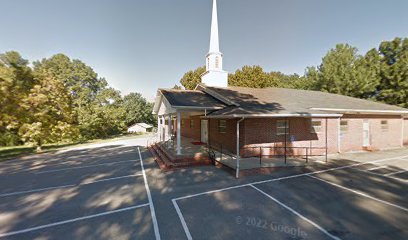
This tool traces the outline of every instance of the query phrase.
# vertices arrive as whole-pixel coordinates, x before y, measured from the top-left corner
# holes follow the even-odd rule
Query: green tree
[[[34,75],[37,82],[30,91],[27,97],[22,100],[20,104],[21,107],[25,112],[30,113],[26,118],[24,122],[19,129],[19,132],[24,142],[30,143],[37,147],[37,150],[41,150],[41,146],[45,143],[72,141],[77,138],[79,133],[77,128],[74,125],[74,113],[71,104],[71,98],[65,86],[52,75],[48,72],[43,70],[41,71],[36,71]]]
[[[380,83],[377,88],[376,99],[385,103],[397,105],[404,107],[408,107],[408,38],[403,39],[399,38],[395,38],[394,40],[382,42],[379,47],[380,63]]]
[[[99,93],[93,101],[88,104],[78,108],[79,127],[81,131],[82,136],[87,139],[99,138],[103,138],[123,132],[126,126],[125,123],[125,112],[123,108],[123,101],[120,95],[120,92],[112,88],[106,88]]]
[[[173,88],[172,89],[178,90],[182,90],[182,87],[176,84],[175,84]]]
[[[254,88],[264,88],[270,86],[271,82],[269,81],[271,80],[270,75],[269,77],[267,73],[265,73],[261,66],[245,66],[238,70],[233,74],[229,74],[228,81],[229,86],[251,87]]]
[[[180,81],[181,85],[187,90],[193,90],[197,85],[197,84],[201,83],[201,75],[205,73],[206,69],[205,67],[198,67],[198,68],[192,71],[190,71],[184,74]]]
[[[0,145],[17,145],[20,141],[18,134],[18,130],[27,113],[22,110],[19,106],[19,104],[28,94],[35,81],[34,81],[31,70],[28,66],[29,62],[25,59],[23,59],[19,53],[14,51],[10,51],[0,55]]]
[[[123,106],[125,110],[126,114],[126,118],[125,118],[127,126],[140,122],[143,122],[153,124],[155,123],[155,119],[153,115],[152,114],[152,104],[147,102],[146,99],[141,96],[141,94],[137,93],[131,93],[127,95],[126,95],[123,100]]]
[[[362,98],[368,98],[374,96],[378,82],[377,73],[375,68],[371,68],[371,66],[375,66],[375,57],[372,52],[365,57],[357,54],[357,50],[356,48],[346,44],[339,44],[333,49],[331,49],[323,59],[321,65],[317,68],[307,68],[306,75],[306,84],[311,84],[310,88],[316,90]]]
[[[244,66],[242,69],[238,70],[234,73],[229,75],[229,85],[232,86],[248,87],[255,88],[278,87],[283,88],[290,88],[307,89],[306,79],[296,74],[291,75],[287,75],[283,73],[274,71],[268,73],[264,71],[262,67],[258,66]]]
[[[43,59],[34,63],[34,71],[46,71],[56,80],[62,83],[66,88],[72,99],[71,103],[75,113],[76,113],[75,120],[79,126],[83,137],[88,138],[105,137],[112,133],[117,133],[121,128],[111,122],[117,121],[112,119],[116,114],[110,115],[109,110],[113,108],[110,104],[103,102],[110,98],[106,95],[112,95],[112,89],[108,89],[108,85],[106,80],[98,77],[96,72],[80,60],[72,60],[63,54],[57,54],[47,59]],[[107,128],[112,127],[112,129]]]

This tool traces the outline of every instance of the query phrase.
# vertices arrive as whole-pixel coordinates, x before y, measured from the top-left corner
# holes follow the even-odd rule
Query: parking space
[[[155,239],[155,221],[152,217],[152,204],[143,166],[137,146],[129,147],[107,146],[107,147],[76,150],[59,154],[43,155],[41,159],[22,160],[0,164],[0,223],[0,238],[9,239],[127,239],[133,238],[140,239]]]
[[[407,178],[403,178],[408,166],[408,149],[343,156],[329,162],[302,167],[277,169],[268,175],[255,175],[237,179],[224,170],[210,166],[195,167],[166,172],[160,171],[148,152],[134,143],[119,145],[115,143],[109,145],[68,151],[8,162],[0,164],[0,239],[408,239],[408,201]]]
[[[404,156],[400,158],[369,164],[367,164],[355,167],[355,169],[361,170],[362,171],[376,175],[389,177],[398,180],[406,182],[408,182],[408,157]]]
[[[339,167],[338,161],[329,168],[290,176],[249,183],[231,187],[184,196],[173,199],[173,203],[184,229],[188,239],[286,239],[407,239],[408,235],[408,186],[404,181],[379,174],[372,174],[364,169],[368,166],[393,166],[397,171],[404,167],[407,160],[405,156],[358,162]]]

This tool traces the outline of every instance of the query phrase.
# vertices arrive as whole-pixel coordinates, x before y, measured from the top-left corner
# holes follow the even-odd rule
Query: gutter
[[[360,112],[371,113],[381,113],[398,114],[408,114],[408,110],[379,110],[361,109],[345,109],[327,108],[309,108],[312,110],[326,111],[345,112],[362,113]]]
[[[315,118],[324,117],[341,117],[344,115],[342,114],[302,114],[297,113],[293,114],[239,114],[223,115],[207,116],[207,118],[252,118],[267,117],[276,118],[295,117],[317,117]]]

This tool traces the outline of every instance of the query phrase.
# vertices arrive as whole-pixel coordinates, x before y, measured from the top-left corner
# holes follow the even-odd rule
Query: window
[[[226,129],[227,125],[226,120],[219,120],[218,123],[218,129],[219,133],[226,133]]]
[[[190,121],[190,128],[194,128],[194,120],[192,118]]]
[[[219,66],[219,58],[218,55],[215,59],[215,68],[217,68],[218,70]]]
[[[207,58],[207,71],[210,67],[210,60],[211,59]]]
[[[185,125],[185,120],[183,119],[181,119],[181,127],[184,127]]]
[[[276,134],[279,135],[284,135],[289,133],[289,121],[287,120],[278,120],[277,123],[277,129]]]
[[[340,123],[340,132],[343,133],[347,132],[348,130],[348,121],[346,120],[341,120]]]
[[[320,133],[321,131],[321,120],[311,120],[310,125],[310,132],[313,133]]]
[[[389,128],[388,121],[386,120],[381,120],[381,128],[382,132],[387,132]]]

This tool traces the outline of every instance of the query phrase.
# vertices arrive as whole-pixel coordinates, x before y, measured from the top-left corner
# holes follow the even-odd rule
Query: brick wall
[[[340,135],[340,151],[338,147],[339,131],[339,118],[327,118],[327,139],[328,153],[356,151],[364,150],[363,146],[363,120],[367,119],[370,125],[370,145],[371,150],[400,147],[402,142],[402,124],[403,122],[399,116],[363,115],[344,115],[340,120],[346,120],[348,124],[348,130]],[[240,128],[240,147],[248,149],[240,151],[242,155],[259,155],[259,149],[253,148],[249,149],[248,147],[275,147],[275,152],[271,152],[266,148],[262,150],[264,155],[271,154],[283,154],[284,148],[285,136],[276,134],[277,124],[277,120],[284,120],[276,118],[252,118],[241,121]],[[326,144],[326,118],[312,118],[321,121],[321,130],[317,133],[312,133],[310,127],[310,119],[306,118],[288,118],[289,122],[289,130],[287,138],[287,147],[296,147],[289,153],[305,155],[305,150],[299,147],[325,148]],[[209,143],[214,146],[218,146],[223,145],[223,148],[234,154],[236,153],[236,127],[237,119],[226,119],[227,125],[225,133],[220,133],[218,127],[218,119],[209,119]],[[181,135],[200,140],[200,117],[193,117],[194,123],[194,128],[190,128],[190,123],[189,119],[185,119],[185,124]],[[404,141],[408,146],[408,119],[406,119],[404,129],[405,136]],[[384,131],[381,127],[381,120],[388,120],[388,130]],[[325,153],[325,149],[313,149],[311,153],[319,155]]]
[[[228,150],[231,153],[235,154],[236,152],[236,126],[237,120],[235,119],[225,119],[226,121],[226,129],[225,133],[220,133],[218,127],[219,120],[217,119],[209,119],[209,143],[213,146],[217,148],[219,148],[221,144],[223,148]],[[244,132],[244,128],[240,128],[240,132]],[[240,134],[242,137],[241,133]]]
[[[265,148],[262,150],[262,154],[284,154],[285,136],[283,135],[278,135],[276,131],[278,118],[259,118],[257,119],[248,119],[244,120],[245,133],[241,142],[241,146],[247,149],[241,153],[245,155],[258,155],[260,150],[252,147],[275,147],[274,152],[270,149]],[[310,126],[310,119],[304,118],[288,118],[289,122],[289,130],[287,134],[287,153],[292,154],[306,154],[306,150],[300,147],[325,148],[326,144],[326,134],[325,129],[327,120],[319,118],[313,118],[313,120],[321,121],[321,130],[317,133],[312,133]],[[333,153],[337,152],[337,124],[338,120],[333,118],[327,119],[328,127],[328,152]],[[311,154],[324,154],[326,150],[322,149],[313,149]]]
[[[341,152],[356,151],[363,150],[363,124],[364,120],[367,120],[369,124],[370,141],[370,145],[369,149],[374,150],[390,148],[401,147],[402,141],[402,119],[398,116],[370,115],[343,115],[342,120],[348,121],[348,131],[341,134]],[[381,121],[384,120],[388,122],[388,130],[383,130],[381,126]]]
[[[194,139],[195,140],[200,141],[201,139],[201,129],[200,124],[201,126],[201,121],[200,116],[192,116],[189,118],[183,118],[184,122],[184,124],[181,128],[181,135],[185,137]],[[192,127],[190,120],[191,120],[194,122]]]
[[[404,132],[403,137],[404,137],[403,142],[404,146],[407,146],[408,144],[408,119],[404,119],[403,121],[404,123],[402,124],[404,124],[403,128]]]

